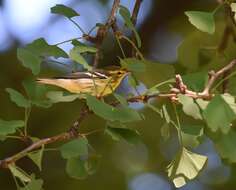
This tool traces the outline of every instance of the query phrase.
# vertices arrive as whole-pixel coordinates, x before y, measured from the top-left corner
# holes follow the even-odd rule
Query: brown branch
[[[114,0],[112,7],[112,9],[110,15],[107,20],[106,24],[104,26],[100,26],[98,29],[96,37],[95,36],[96,41],[96,45],[97,51],[94,58],[93,68],[96,68],[98,66],[101,52],[101,46],[103,41],[107,34],[109,29],[113,24],[115,21],[115,15],[119,6],[120,2],[120,0]]]
[[[229,71],[233,69],[236,65],[236,59],[228,64],[217,72],[213,71],[209,71],[209,79],[206,85],[204,90],[201,92],[196,92],[189,90],[185,84],[184,84],[180,75],[176,75],[175,87],[171,89],[169,93],[159,93],[151,95],[141,95],[133,97],[127,99],[128,102],[142,102],[144,103],[153,98],[168,98],[173,101],[176,101],[178,97],[178,94],[183,94],[187,96],[191,97],[195,99],[203,99],[210,100],[214,95],[210,93],[210,91],[217,79]],[[90,132],[82,134],[78,132],[80,126],[82,122],[88,114],[92,113],[87,106],[81,109],[80,117],[73,125],[71,129],[67,132],[51,137],[45,138],[35,142],[20,152],[14,155],[4,159],[0,161],[0,168],[8,168],[9,164],[15,163],[18,160],[26,156],[30,152],[36,150],[44,145],[51,144],[57,142],[65,141],[81,136],[92,134],[95,132],[100,131],[100,129]],[[115,106],[119,104],[119,102],[114,102],[109,105]]]
[[[132,14],[131,19],[132,22],[134,26],[136,26],[138,14],[141,6],[142,0],[136,0]],[[135,40],[135,35],[133,31],[132,34],[132,40],[135,44],[136,43]],[[136,51],[133,47],[132,49],[132,53],[131,54],[136,57]]]

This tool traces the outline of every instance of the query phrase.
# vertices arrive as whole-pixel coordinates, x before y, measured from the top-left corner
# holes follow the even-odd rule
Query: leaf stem
[[[74,25],[75,23],[75,26],[83,33],[81,34],[86,34],[86,33],[78,23],[76,22],[71,18],[68,19],[71,21]]]
[[[60,42],[59,42],[53,45],[57,46],[65,43],[66,43],[70,42],[74,40],[83,39],[83,37],[78,37],[70,39]]]
[[[177,111],[176,106],[174,103],[172,103],[176,117],[177,123],[177,128],[178,126],[177,130],[179,142],[181,147],[183,147],[183,143],[181,131],[181,128],[179,116]]]
[[[140,51],[137,47],[134,42],[127,37],[123,35],[119,38],[122,38],[129,42],[136,51],[142,60],[144,60],[144,57]]]

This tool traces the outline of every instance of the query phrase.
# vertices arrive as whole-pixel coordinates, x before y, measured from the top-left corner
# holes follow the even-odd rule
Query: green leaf
[[[42,61],[42,59],[37,55],[33,54],[30,50],[23,48],[18,48],[17,51],[17,58],[22,62],[23,66],[25,66],[27,68],[31,69],[32,73],[35,75],[39,74],[40,70],[40,65]]]
[[[31,180],[32,178],[31,182],[30,182],[24,187],[19,189],[22,190],[42,190],[43,182],[43,180],[41,179],[36,179],[34,175],[31,175]]]
[[[129,11],[126,7],[122,6],[120,6],[119,13],[122,17],[125,22],[126,26],[131,30],[133,31],[137,42],[138,47],[140,48],[141,46],[141,40],[139,35],[137,31],[136,30],[136,29],[131,20],[131,16]]]
[[[10,163],[9,168],[12,174],[13,175],[21,180],[21,181],[26,182],[30,182],[31,180],[31,179],[28,174],[24,172],[21,168],[17,167],[15,164],[11,164]]]
[[[202,120],[202,118],[200,110],[198,106],[194,101],[193,98],[183,95],[179,94],[181,95],[178,95],[178,99],[179,101],[183,106],[183,110],[185,114],[190,116],[194,118],[194,119],[198,119]]]
[[[48,108],[53,104],[47,99],[46,98],[46,92],[48,91],[46,86],[45,85],[41,85],[37,83],[33,80],[24,80],[23,83],[24,88],[28,96],[31,101],[32,104],[38,107]]]
[[[228,132],[230,129],[231,122],[236,118],[236,114],[234,112],[227,103],[220,95],[216,95],[210,102],[207,106],[205,110],[203,111],[203,115],[206,121],[209,128],[214,132],[218,131],[216,130],[220,130],[224,133],[228,133]]]
[[[77,40],[73,40],[72,43],[74,46],[78,48],[78,50],[81,54],[84,53],[96,53],[97,52],[97,48],[90,46],[86,45],[82,43]]]
[[[127,58],[125,59],[120,59],[121,66],[129,71],[134,72],[144,72],[146,67],[145,68],[145,63],[141,60],[134,58]]]
[[[97,98],[90,95],[87,95],[86,98],[89,109],[91,110],[97,115],[105,119],[105,120],[114,121],[127,122],[138,121],[142,119],[139,113],[131,108],[122,106],[121,108],[116,108],[97,99]]]
[[[29,153],[28,152],[28,157],[37,165],[40,171],[42,170],[42,161],[44,150],[44,146],[41,146],[43,147],[39,150],[35,152]]]
[[[84,68],[88,70],[92,70],[92,68],[85,59],[80,53],[80,49],[79,47],[75,47],[71,49],[69,55],[70,58],[77,63],[81,64]]]
[[[9,93],[11,101],[14,102],[17,106],[27,108],[31,106],[31,105],[30,101],[25,98],[22,94],[15,90],[10,88],[8,88],[5,90]]]
[[[112,137],[112,138],[114,141],[118,141],[123,140],[129,143],[130,144],[136,144],[140,142],[140,137],[137,131],[125,128],[117,128],[107,127],[105,131],[105,133]]]
[[[236,151],[235,147],[236,141],[236,132],[232,130],[231,130],[227,133],[229,134],[222,134],[220,138],[215,141],[215,144],[218,151],[223,159],[227,159],[230,163],[236,163]]]
[[[144,83],[147,87],[151,87],[161,82],[168,80],[173,77],[175,73],[174,68],[172,65],[168,64],[159,64],[161,63],[145,60],[141,61],[145,64],[145,72],[136,72],[135,75],[138,79],[140,81]]]
[[[71,102],[77,99],[77,98],[81,98],[81,95],[74,94],[72,95],[64,95],[64,92],[62,91],[51,91],[47,93],[47,97],[49,98],[52,103],[67,102]]]
[[[4,136],[3,137],[9,134],[11,134],[15,133],[17,129],[25,126],[25,122],[20,120],[5,121],[5,120],[0,119],[0,136]]]
[[[75,16],[80,16],[76,11],[71,8],[61,4],[57,4],[57,5],[51,8],[51,13],[62,15],[68,18],[77,17]]]
[[[190,180],[194,179],[199,173],[203,168],[207,162],[207,157],[199,154],[194,153],[189,151],[185,148],[183,147],[176,157],[167,167],[168,176],[173,182],[176,188],[179,188],[183,186]]]
[[[181,125],[181,133],[183,144],[185,147],[189,147],[193,148],[197,147],[200,143],[199,141],[201,136],[203,135],[203,127],[198,125]]]
[[[65,144],[60,147],[61,154],[63,158],[68,159],[73,158],[84,155],[88,155],[88,140],[85,138],[80,138],[73,140]]]
[[[214,14],[211,12],[192,11],[191,11],[186,11],[185,14],[186,15],[188,16],[190,23],[200,30],[200,31],[210,33],[208,34],[213,34],[215,31],[215,27]]]
[[[67,174],[71,177],[77,179],[85,179],[88,175],[85,165],[85,162],[87,161],[82,160],[78,157],[74,157],[76,158],[71,158],[67,160],[66,169]]]
[[[182,77],[184,84],[186,84],[189,89],[199,92],[204,90],[206,84],[208,79],[208,73],[204,71],[202,72],[193,73],[182,76]]]
[[[44,38],[39,38],[26,46],[26,49],[30,51],[35,55],[47,57],[50,56],[57,58],[61,57],[66,58],[68,58],[68,56],[66,52],[60,48],[55,45],[50,45],[46,42]]]

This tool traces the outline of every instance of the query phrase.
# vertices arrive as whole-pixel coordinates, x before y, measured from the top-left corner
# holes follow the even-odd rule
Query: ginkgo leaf
[[[181,125],[181,130],[182,142],[185,147],[189,147],[193,148],[197,147],[200,143],[200,138],[203,134],[203,127],[200,125],[193,125],[190,124],[186,125]]]
[[[202,119],[202,118],[199,107],[198,106],[194,101],[193,98],[183,95],[178,95],[178,99],[179,101],[183,106],[183,110],[185,114],[191,116],[195,119]]]
[[[204,119],[205,119],[209,128],[214,132],[218,131],[216,130],[220,130],[224,133],[228,133],[228,132],[230,129],[231,122],[235,119],[236,119],[236,114],[231,108],[221,95],[216,95],[210,102],[207,106],[205,110],[203,112]]]
[[[33,152],[28,154],[28,156],[38,167],[41,172],[42,168],[42,157],[43,159],[44,145],[39,151]]]
[[[212,34],[215,32],[215,27],[214,14],[211,12],[193,11],[187,11],[184,13],[188,16],[190,23],[200,30],[204,32],[206,32]]]
[[[191,152],[185,148],[183,147],[176,157],[167,167],[168,176],[173,182],[176,188],[177,187],[178,188],[184,186],[188,181],[193,179],[196,177],[206,164],[207,162],[207,157],[203,155],[198,154]]]
[[[69,53],[69,57],[74,61],[77,63],[81,64],[84,68],[88,70],[92,70],[92,68],[88,63],[84,57],[80,54],[80,47],[75,47],[71,49]]]
[[[75,16],[80,16],[79,13],[78,13],[74,10],[73,9],[62,4],[57,4],[57,5],[51,8],[51,13],[62,15],[68,18],[77,17]]]
[[[12,174],[13,175],[21,180],[21,181],[26,182],[30,182],[31,180],[30,176],[20,168],[18,167],[14,164],[10,164],[9,167],[10,170]]]
[[[31,182],[30,182],[24,187],[19,189],[22,190],[43,190],[42,188],[43,184],[43,180],[41,179],[37,179],[36,180],[35,175],[31,175],[31,180],[32,178]]]
[[[220,138],[215,141],[216,147],[218,151],[222,158],[226,159],[231,163],[236,163],[236,151],[235,147],[236,141],[236,132],[232,130],[231,130],[226,134],[222,134]]]

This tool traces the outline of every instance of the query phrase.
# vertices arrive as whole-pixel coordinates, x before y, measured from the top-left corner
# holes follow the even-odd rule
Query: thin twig
[[[141,6],[142,0],[136,0],[132,14],[131,19],[132,22],[134,26],[136,26],[138,14]],[[132,49],[132,56],[135,56],[136,55],[136,51],[133,47]],[[135,44],[135,35],[133,31],[132,36],[132,40]]]

